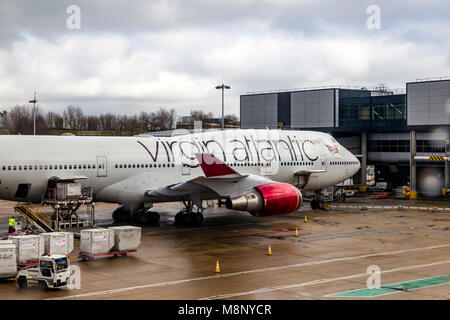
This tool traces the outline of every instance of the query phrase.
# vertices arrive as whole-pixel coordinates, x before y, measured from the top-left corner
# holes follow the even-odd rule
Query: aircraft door
[[[182,166],[182,175],[190,175],[190,167],[188,165],[183,163]]]
[[[319,157],[320,161],[321,170],[323,170],[327,171],[328,163],[328,159],[327,157],[322,155],[322,156]]]
[[[314,169],[317,170],[323,170],[327,171],[327,162],[328,160],[326,156],[322,155],[321,156],[320,155],[316,161],[314,161]]]
[[[107,175],[107,160],[105,156],[98,156],[97,159],[97,176],[100,177],[106,177]]]

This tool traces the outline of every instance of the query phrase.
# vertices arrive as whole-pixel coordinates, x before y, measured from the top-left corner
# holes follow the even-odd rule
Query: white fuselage
[[[226,130],[164,138],[150,137],[87,137],[65,136],[0,136],[0,198],[7,200],[40,202],[47,187],[48,180],[54,178],[71,180],[82,177],[85,184],[94,188],[94,200],[107,202],[128,204],[134,207],[140,206],[145,202],[144,195],[146,191],[187,181],[204,175],[195,157],[195,153],[211,153],[241,174],[261,175],[276,181],[297,185],[298,178],[295,174],[302,171],[312,171],[306,190],[317,190],[337,184],[353,176],[360,169],[360,163],[351,153],[340,145],[330,136],[324,133],[307,131],[255,130]],[[17,193],[20,184],[29,184],[29,190],[26,195]]]

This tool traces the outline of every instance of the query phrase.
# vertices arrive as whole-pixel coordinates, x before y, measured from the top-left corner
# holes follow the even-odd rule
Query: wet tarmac
[[[71,262],[81,268],[81,289],[44,291],[36,287],[20,290],[13,281],[0,282],[0,299],[356,299],[329,295],[366,288],[369,276],[368,267],[373,266],[380,269],[381,285],[386,285],[450,275],[450,213],[437,212],[382,210],[309,210],[307,205],[296,213],[286,216],[259,218],[245,213],[229,211],[222,208],[211,208],[206,211],[204,225],[200,227],[174,227],[173,222],[174,214],[182,207],[177,204],[159,205],[154,209],[162,214],[160,227],[143,226],[142,242],[137,252],[126,257],[106,258],[85,262],[73,258]],[[362,295],[359,299],[450,299],[450,282],[441,283],[409,289],[401,288],[390,293],[369,298]],[[116,205],[98,203],[96,209],[96,223],[100,226],[112,225],[111,214]],[[13,213],[13,202],[0,202],[0,228],[6,228],[8,216]],[[448,202],[433,201],[432,206],[449,207]],[[220,264],[220,273],[214,273],[217,259]],[[267,255],[267,244],[271,244],[272,256]],[[76,239],[74,255],[78,254],[79,243]],[[299,232],[299,237],[294,236],[297,227]],[[396,204],[404,202],[389,201]]]

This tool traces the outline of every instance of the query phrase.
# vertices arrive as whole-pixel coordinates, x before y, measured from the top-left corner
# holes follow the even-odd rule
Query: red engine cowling
[[[227,200],[226,205],[228,209],[243,211],[247,211],[255,216],[268,216],[289,214],[297,210],[302,205],[302,196],[300,190],[290,184],[284,183],[271,183],[254,187],[254,191],[248,193],[239,197]]]

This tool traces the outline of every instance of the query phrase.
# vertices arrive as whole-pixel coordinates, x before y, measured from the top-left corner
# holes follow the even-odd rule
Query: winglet
[[[220,159],[216,158],[214,155],[205,153],[199,153],[195,155],[204,173],[207,178],[214,177],[220,177],[225,176],[236,175],[240,176],[241,175],[227,165],[223,163]]]

